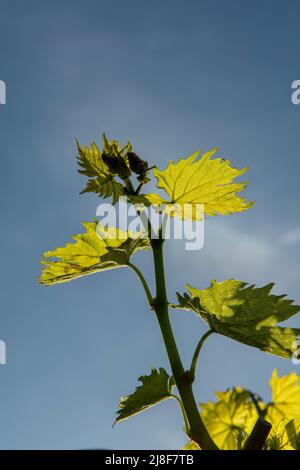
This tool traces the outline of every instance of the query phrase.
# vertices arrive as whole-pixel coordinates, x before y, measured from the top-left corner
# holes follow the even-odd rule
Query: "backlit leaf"
[[[288,439],[288,442],[292,449],[296,450],[300,450],[300,422],[299,418],[294,420],[290,420],[286,425],[286,431]]]
[[[264,450],[298,450],[299,440],[299,428],[297,434],[294,421],[284,418],[275,420],[269,418],[269,422],[273,425],[272,426],[270,433],[264,447]]]
[[[278,376],[278,371],[274,370],[270,381],[270,385],[272,393],[272,402],[268,405],[266,419],[277,420],[284,418],[295,419],[300,419],[300,377],[294,372],[281,377]]]
[[[128,198],[131,203],[134,204],[137,210],[140,211],[151,206],[158,213],[165,214],[170,217],[174,217],[180,220],[195,220],[199,221],[203,220],[204,216],[204,204],[189,204],[171,203],[166,199],[155,193],[151,193],[149,194],[129,195]]]
[[[248,391],[239,387],[225,392],[216,392],[217,402],[210,402],[201,404],[201,416],[207,428],[209,433],[220,449],[225,450],[236,450],[240,448],[243,442],[251,431],[258,417],[256,409],[251,399]]]
[[[85,233],[74,236],[75,243],[68,243],[63,247],[44,253],[41,262],[43,267],[39,282],[47,286],[53,284],[62,283],[86,275],[105,270],[121,267],[127,265],[131,256],[138,250],[147,248],[149,245],[149,239],[142,238],[142,234],[129,232],[125,232],[115,228],[106,228],[95,222],[86,222],[83,224],[86,230]]]
[[[185,444],[182,448],[182,450],[201,450],[199,446],[195,441],[191,440],[186,443],[188,444]]]
[[[204,204],[204,211],[206,215],[214,215],[221,214],[226,215],[244,211],[250,207],[254,203],[246,201],[237,194],[246,187],[246,182],[234,183],[235,178],[245,173],[247,168],[239,170],[231,166],[230,161],[219,158],[211,159],[217,149],[214,149],[204,154],[198,161],[196,159],[200,152],[196,152],[186,159],[180,159],[176,164],[172,160],[165,170],[154,169],[153,173],[157,180],[157,187],[166,191],[170,199],[167,203],[173,205],[182,206],[185,204]]]
[[[273,426],[264,447],[265,450],[300,450],[299,387],[300,378],[295,372],[279,378],[277,371],[273,371],[270,383],[272,394],[272,402],[266,404],[257,396],[244,388],[238,387],[222,392],[216,392],[217,402],[210,401],[201,405],[201,416],[210,434],[221,450],[236,450],[242,448],[251,432],[257,419],[263,414],[263,418]],[[198,445],[190,440],[183,449],[188,450],[200,450]]]
[[[139,380],[142,384],[136,388],[133,394],[122,398],[120,404],[120,408],[117,413],[116,423],[117,422],[124,420],[147,409],[163,400],[171,397],[173,384],[173,380],[163,368],[160,368],[159,371],[153,368],[149,376],[145,375],[140,377]]]
[[[288,358],[292,356],[294,349],[293,344],[300,332],[299,328],[278,327],[277,323],[284,321],[294,315],[300,310],[299,306],[293,304],[292,300],[285,299],[285,295],[277,296],[270,293],[274,284],[269,284],[261,288],[257,288],[252,285],[248,287],[246,283],[236,280],[227,280],[222,282],[212,281],[210,288],[200,290],[187,285],[189,293],[182,296],[178,294],[179,303],[176,307],[192,310],[211,326],[213,330],[240,342],[279,356]]]
[[[103,133],[103,151],[100,151],[96,144],[92,143],[90,147],[81,147],[77,141],[78,155],[79,172],[85,175],[89,178],[86,186],[81,193],[92,192],[104,198],[112,196],[112,203],[114,204],[118,201],[120,196],[125,195],[124,186],[115,179],[117,175],[113,172],[111,172],[108,166],[103,159],[104,151],[106,156],[117,162],[121,162],[130,174],[130,170],[126,158],[126,154],[131,148],[131,143],[127,143],[122,149],[117,141],[109,141]]]

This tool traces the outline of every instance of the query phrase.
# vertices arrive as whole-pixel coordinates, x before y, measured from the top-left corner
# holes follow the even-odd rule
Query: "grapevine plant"
[[[150,374],[140,377],[141,384],[132,394],[121,399],[116,422],[124,420],[166,399],[174,398],[179,404],[188,441],[186,449],[218,450],[225,449],[300,449],[300,391],[299,378],[295,372],[280,378],[275,370],[270,381],[272,401],[268,403],[251,391],[238,387],[216,394],[217,401],[198,406],[193,391],[197,362],[204,341],[212,334],[220,334],[247,345],[284,358],[291,358],[294,354],[300,329],[277,325],[296,314],[300,308],[284,296],[272,294],[273,283],[259,287],[234,279],[224,280],[220,282],[213,280],[207,289],[187,285],[186,292],[177,295],[177,302],[171,304],[167,295],[163,251],[165,241],[162,224],[156,237],[152,236],[151,223],[147,222],[147,235],[105,226],[95,221],[83,223],[85,232],[73,237],[74,242],[43,254],[40,283],[46,286],[66,282],[87,275],[110,269],[128,267],[135,272],[143,287],[151,310],[155,313],[165,346],[171,369],[169,374],[164,368],[152,369]],[[202,217],[235,214],[248,210],[253,204],[239,195],[246,186],[246,182],[236,182],[236,178],[244,174],[248,168],[238,169],[232,166],[230,161],[214,157],[217,148],[200,155],[199,151],[177,162],[171,161],[165,170],[152,167],[135,153],[130,142],[122,147],[116,140],[110,141],[103,134],[103,147],[101,151],[94,142],[88,147],[82,147],[77,141],[79,172],[89,178],[82,193],[92,192],[103,198],[111,198],[112,205],[116,205],[122,196],[135,206],[141,218],[145,208],[156,205],[165,216],[198,220]],[[169,314],[171,308],[192,311],[207,324],[208,328],[197,344],[190,366],[186,368],[183,364],[172,329]],[[142,272],[131,260],[136,251],[150,249],[153,255],[156,291],[153,295]],[[164,198],[158,193],[146,193],[142,191],[152,175],[156,178],[158,188],[165,192]],[[186,204],[191,208],[187,214],[182,210]],[[204,208],[204,215],[197,211],[199,205]]]

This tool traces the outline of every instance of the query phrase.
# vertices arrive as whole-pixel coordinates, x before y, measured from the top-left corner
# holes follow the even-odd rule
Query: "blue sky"
[[[271,0],[244,2],[236,0],[185,1],[167,0],[147,2],[112,0],[60,1],[0,0],[0,78],[7,84],[7,104],[0,107],[0,125],[2,246],[0,337],[7,344],[7,365],[0,367],[0,445],[2,449],[155,448],[177,448],[185,442],[179,412],[175,402],[164,403],[112,429],[119,398],[133,390],[140,375],[148,372],[152,366],[169,368],[154,316],[148,311],[144,295],[133,274],[126,270],[115,270],[47,289],[37,286],[40,253],[62,244],[81,229],[81,221],[93,219],[99,200],[91,195],[79,196],[85,180],[75,170],[75,137],[85,144],[100,139],[102,131],[124,143],[129,137],[138,152],[151,162],[163,168],[170,159],[185,156],[197,149],[220,148],[219,156],[231,159],[238,168],[249,164],[249,187],[247,197],[257,202],[248,213],[230,217],[217,217],[207,220],[205,247],[197,253],[184,251],[180,242],[169,242],[166,251],[166,263],[169,268],[168,285],[172,299],[177,289],[182,292],[185,282],[205,288],[213,277],[220,280],[232,277],[259,284],[275,281],[277,293],[287,293],[299,303],[299,256],[300,252],[299,189],[299,140],[300,106],[291,105],[291,82],[299,78],[299,2]],[[299,369],[289,361],[271,356],[218,336],[212,336],[206,343],[201,359],[195,391],[199,402],[212,398],[214,390],[239,384],[248,387],[269,398],[267,382],[273,369],[278,367],[280,374]],[[176,311],[171,314],[184,360],[188,364],[197,340],[205,330],[204,324],[186,312]],[[135,258],[150,279],[153,275],[150,253]],[[292,322],[299,327],[299,317]]]

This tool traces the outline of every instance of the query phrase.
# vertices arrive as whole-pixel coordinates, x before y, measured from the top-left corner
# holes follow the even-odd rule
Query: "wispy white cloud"
[[[197,252],[185,251],[183,242],[172,242],[170,247],[171,253],[171,263],[175,273],[180,265],[180,277],[184,276],[187,281],[195,279],[195,282],[208,284],[213,277],[219,280],[230,278],[238,278],[247,282],[259,284],[274,282],[280,292],[288,292],[292,295],[296,295],[299,281],[299,272],[297,258],[294,254],[293,246],[289,246],[281,241],[286,237],[281,235],[274,236],[272,229],[262,232],[249,231],[243,226],[232,226],[229,221],[215,219],[206,223],[205,232],[205,241],[203,249]],[[179,248],[178,243],[183,245]]]
[[[293,228],[284,233],[281,239],[281,242],[286,245],[292,245],[296,244],[300,242],[300,228]]]

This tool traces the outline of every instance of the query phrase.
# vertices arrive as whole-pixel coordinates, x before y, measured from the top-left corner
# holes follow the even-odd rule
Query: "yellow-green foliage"
[[[201,404],[200,412],[204,422],[213,439],[222,450],[235,450],[240,449],[251,431],[257,419],[262,417],[273,425],[265,446],[265,450],[300,450],[300,377],[294,372],[278,378],[278,373],[275,369],[269,382],[272,395],[270,403],[265,403],[256,395],[245,389],[238,387],[222,392],[216,392],[217,401]],[[185,449],[200,450],[198,445],[190,440]]]

